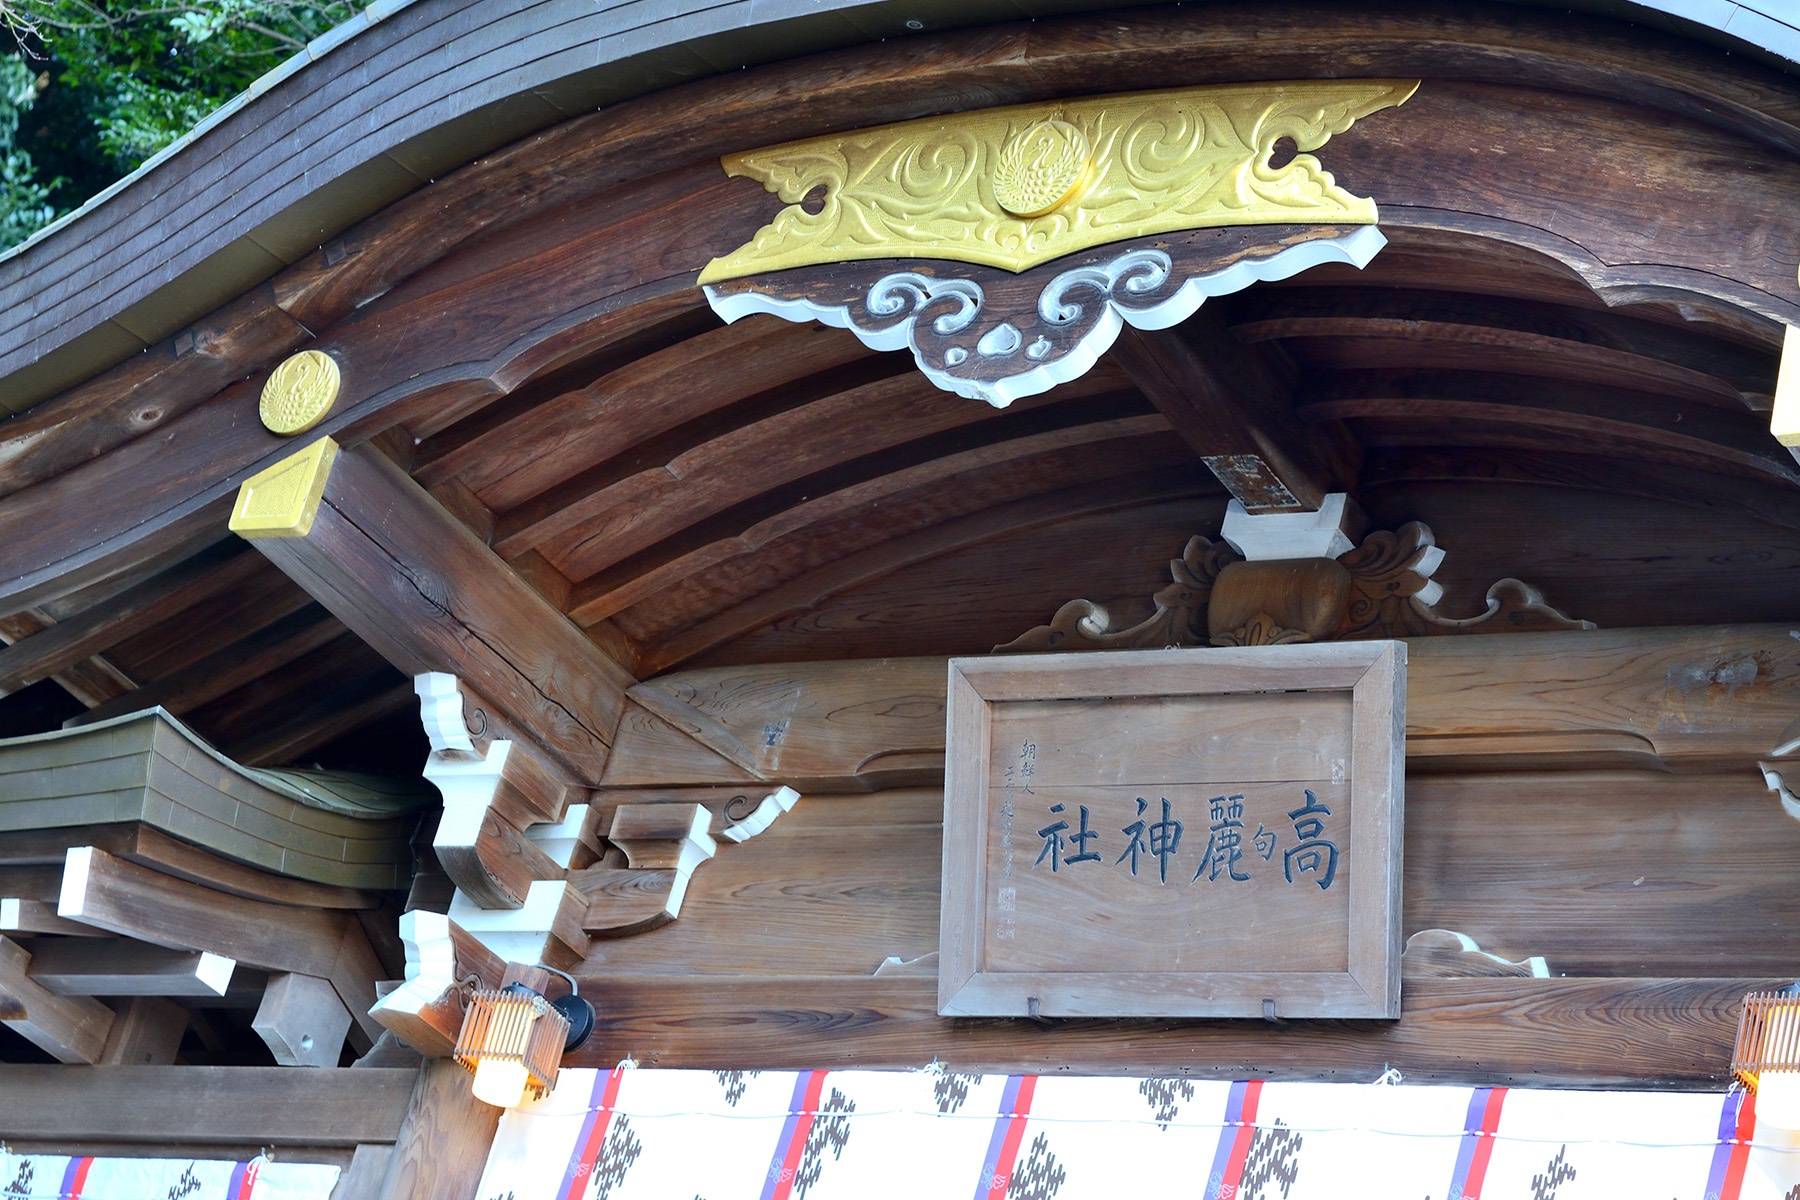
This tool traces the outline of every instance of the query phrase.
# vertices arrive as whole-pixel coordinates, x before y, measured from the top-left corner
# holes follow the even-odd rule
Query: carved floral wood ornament
[[[1311,152],[1370,113],[1405,102],[1418,81],[1352,80],[1207,87],[1011,107],[926,119],[727,156],[721,163],[729,175],[755,177],[789,204],[746,245],[709,263],[699,277],[716,312],[728,322],[759,311],[846,328],[875,350],[911,348],[921,369],[940,387],[999,407],[1080,376],[1110,346],[1124,321],[1143,329],[1164,329],[1189,317],[1204,300],[1332,260],[1364,265],[1383,246],[1374,201],[1342,190]],[[1271,160],[1285,138],[1300,151],[1278,167]],[[1193,231],[1237,230],[1237,237],[1193,237]]]
[[[1486,611],[1467,618],[1450,618],[1435,611],[1443,589],[1431,577],[1444,558],[1428,525],[1412,521],[1394,532],[1376,532],[1336,559],[1323,558],[1246,562],[1227,545],[1196,535],[1170,565],[1173,582],[1153,595],[1154,614],[1135,624],[1116,628],[1104,606],[1082,598],[1063,603],[1050,621],[993,650],[1000,653],[1262,645],[1469,633],[1531,632],[1594,629],[1594,623],[1569,617],[1547,604],[1539,590],[1512,577],[1498,581],[1486,592]]]

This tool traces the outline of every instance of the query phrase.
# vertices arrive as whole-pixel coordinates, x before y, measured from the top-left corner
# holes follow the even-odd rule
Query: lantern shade
[[[456,1061],[475,1074],[474,1093],[477,1098],[500,1107],[513,1107],[522,1102],[527,1092],[539,1099],[553,1088],[569,1027],[568,1020],[540,994],[518,983],[503,989],[476,991],[471,998],[455,1051]]]
[[[1800,995],[1784,993],[1755,993],[1745,996],[1732,1068],[1737,1080],[1757,1095],[1757,1120],[1782,1128],[1800,1129]]]

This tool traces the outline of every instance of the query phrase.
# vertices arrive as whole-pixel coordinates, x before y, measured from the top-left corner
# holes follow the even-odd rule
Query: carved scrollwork
[[[1206,606],[1221,569],[1240,557],[1228,546],[1197,535],[1190,538],[1181,558],[1169,561],[1172,583],[1154,594],[1154,615],[1130,627],[1114,630],[1104,606],[1080,598],[1060,606],[1050,624],[1034,628],[1013,641],[994,648],[995,653],[1179,647],[1207,645]]]
[[[1259,613],[1243,625],[1229,631],[1213,635],[1209,643],[1216,646],[1250,646],[1300,643],[1312,640],[1304,630],[1284,627],[1273,617],[1265,613]]]
[[[1282,279],[1327,261],[1364,266],[1386,242],[1379,229],[1315,225],[1202,230],[1106,246],[1019,274],[950,262],[882,263],[865,266],[809,268],[709,285],[705,290],[714,311],[728,323],[757,312],[848,329],[873,350],[911,350],[919,369],[941,389],[1001,407],[1082,376],[1112,344],[1124,323],[1152,331],[1184,321],[1206,298],[1236,292],[1256,281]]]
[[[1170,562],[1174,583],[1155,594],[1155,614],[1133,626],[1114,630],[1105,608],[1088,600],[1073,600],[1060,607],[1051,622],[995,649],[995,653],[1285,644],[1313,640],[1312,635],[1251,604],[1272,602],[1275,612],[1284,612],[1282,600],[1297,598],[1267,590],[1271,572],[1251,569],[1283,565],[1269,562],[1245,563],[1228,546],[1197,536],[1190,539],[1182,559]],[[1548,604],[1538,590],[1514,578],[1503,578],[1487,590],[1485,612],[1461,619],[1437,613],[1444,589],[1432,577],[1445,558],[1428,526],[1414,521],[1394,531],[1377,531],[1334,561],[1349,575],[1349,588],[1316,612],[1324,622],[1308,626],[1313,632],[1328,631],[1329,641],[1455,634],[1595,629],[1593,622],[1571,618]],[[1285,591],[1305,590],[1293,610],[1304,614],[1322,593],[1296,571]],[[1329,566],[1332,559],[1300,560]]]
[[[1425,632],[1426,613],[1442,597],[1443,587],[1430,578],[1444,558],[1444,552],[1436,546],[1433,532],[1421,522],[1410,522],[1394,532],[1380,531],[1369,534],[1362,543],[1337,559],[1350,573],[1352,582],[1349,602],[1336,635],[1338,639],[1397,636],[1406,634],[1387,631],[1404,629],[1415,635]],[[1421,607],[1414,608],[1415,597]]]
[[[1396,80],[1313,80],[1145,92],[959,113],[800,141],[726,156],[721,161],[727,175],[753,177],[788,204],[744,246],[711,262],[699,277],[702,284],[803,266],[894,258],[953,260],[1016,272],[1104,244],[1154,234],[1212,227],[1297,223],[1374,224],[1375,204],[1342,189],[1312,153],[1363,116],[1406,102],[1419,82]],[[1300,152],[1278,167],[1270,160],[1281,140],[1290,138]],[[822,196],[811,212],[801,201]]]

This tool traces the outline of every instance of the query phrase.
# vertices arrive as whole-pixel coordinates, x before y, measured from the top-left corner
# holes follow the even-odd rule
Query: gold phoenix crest
[[[754,178],[789,204],[746,245],[709,263],[698,278],[701,284],[802,266],[893,257],[947,259],[1019,271],[1093,246],[1159,233],[1218,226],[1314,223],[1375,224],[1375,203],[1341,189],[1312,153],[1363,116],[1404,103],[1420,86],[1416,80],[1331,80],[1192,88],[982,110],[800,141],[723,157],[726,174]],[[1291,138],[1299,153],[1277,168],[1270,163],[1278,141]],[[823,207],[811,214],[799,202],[823,186]]]
[[[337,364],[328,354],[317,350],[307,350],[293,355],[280,364],[266,382],[259,402],[259,417],[268,431],[284,436],[293,436],[311,430],[328,414],[339,392],[341,377]]]

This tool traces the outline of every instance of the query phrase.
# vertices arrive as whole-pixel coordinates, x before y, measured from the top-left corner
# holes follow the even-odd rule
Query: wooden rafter
[[[95,706],[70,721],[70,725],[91,723],[144,708],[159,706],[179,717],[329,645],[333,640],[343,635],[343,627],[318,605],[309,605],[261,630],[125,694]]]
[[[757,593],[659,641],[655,652],[646,655],[646,664],[661,671],[676,667],[755,630],[814,607],[833,596],[923,562],[1014,533],[1166,500],[1210,493],[1209,483],[1187,469],[1165,466],[1157,471],[1123,474],[994,505],[974,513],[960,515],[858,550],[763,592]]]
[[[908,530],[1057,487],[1136,469],[1149,470],[1182,461],[1165,419],[1153,414],[1087,421],[996,440],[868,478],[798,502],[734,530],[725,521],[695,530],[684,544],[667,545],[578,585],[569,612],[578,621],[596,620],[641,605],[652,626],[620,622],[626,633],[648,644],[657,640],[646,631],[678,625],[768,587],[770,576],[789,578],[826,561]],[[691,580],[688,598],[677,604],[666,594],[647,606],[644,602]]]
[[[663,463],[655,459],[564,506],[555,522],[538,525],[529,544],[522,529],[512,545],[535,544],[572,578],[586,578],[720,512],[821,471],[911,442],[1000,417],[993,409],[938,390],[916,372],[906,371],[864,385],[844,387],[810,404],[789,409],[737,429],[708,429]],[[1074,389],[1019,403],[1013,411],[1021,412],[1093,393],[1093,389]],[[509,543],[504,536],[495,547],[505,554]],[[834,377],[834,389],[845,382]]]

